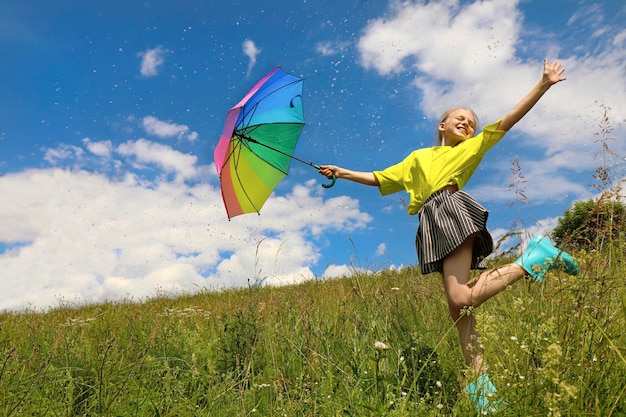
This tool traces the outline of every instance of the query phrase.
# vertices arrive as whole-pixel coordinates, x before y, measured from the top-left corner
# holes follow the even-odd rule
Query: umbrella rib
[[[261,142],[257,140],[246,135],[238,135],[243,139],[250,142],[257,144],[266,148],[273,151],[302,163],[316,168],[315,164],[310,161],[306,161],[295,156],[287,153],[283,151]],[[263,160],[269,164],[269,165],[274,166],[260,156],[258,157]],[[275,167],[273,167],[282,172],[287,173]],[[251,148],[248,146],[249,150]]]
[[[243,116],[242,121],[247,119],[250,114],[250,113],[254,114],[260,102],[261,102],[265,100],[272,95],[281,90],[288,87],[303,81],[302,79],[297,79],[287,84],[282,85],[274,90],[268,93],[257,101]],[[245,104],[244,106],[243,105],[244,109],[246,108]],[[245,126],[244,128],[248,127],[249,126]]]
[[[285,84],[266,94],[261,98],[252,106],[248,110],[244,104],[243,109],[247,110],[243,115],[241,120],[242,124],[240,128],[236,129],[238,131],[242,131],[248,129],[251,131],[255,130],[259,126],[242,125],[247,120],[251,120],[254,114],[259,107],[259,103],[281,90],[298,83],[302,83],[303,79],[294,79],[292,82]],[[269,145],[258,141],[250,136],[242,134],[238,134],[239,137],[253,143],[257,144],[282,155],[293,159],[304,164],[317,168],[312,162],[308,162]],[[289,173],[277,167],[269,161],[257,154],[257,156],[271,166],[287,175]],[[279,122],[269,123],[270,124],[291,124],[287,122],[283,123]],[[246,145],[252,152],[252,148],[247,144]],[[292,108],[294,103],[289,103]],[[296,123],[299,124],[304,125],[304,123]]]

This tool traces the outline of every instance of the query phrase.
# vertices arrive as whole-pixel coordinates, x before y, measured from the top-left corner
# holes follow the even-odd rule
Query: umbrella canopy
[[[277,67],[255,84],[248,92],[242,100],[227,112],[224,128],[214,152],[214,159],[220,179],[221,190],[227,213],[229,219],[240,214],[258,212],[274,189],[287,174],[290,166],[296,144],[304,124],[302,97],[302,80],[285,72]]]

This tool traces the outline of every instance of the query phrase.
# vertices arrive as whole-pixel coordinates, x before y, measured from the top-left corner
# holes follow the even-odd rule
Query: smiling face
[[[450,110],[446,113],[438,127],[439,135],[442,146],[454,146],[467,139],[473,137],[476,127],[477,121],[474,112],[468,109],[460,108]]]

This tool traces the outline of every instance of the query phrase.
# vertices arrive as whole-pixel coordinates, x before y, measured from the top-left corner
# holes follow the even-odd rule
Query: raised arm
[[[557,61],[550,64],[544,59],[543,74],[542,78],[524,98],[506,115],[502,119],[498,128],[499,130],[508,131],[527,114],[529,110],[533,107],[551,86],[561,81],[567,80],[562,75],[565,70]]]
[[[328,178],[332,178],[333,174],[338,178],[344,179],[358,183],[371,186],[378,186],[379,184],[378,180],[372,172],[366,172],[354,171],[331,165],[321,165],[320,168],[319,173],[323,175]]]

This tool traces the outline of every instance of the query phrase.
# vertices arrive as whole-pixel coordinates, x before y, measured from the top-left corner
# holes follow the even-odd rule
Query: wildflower
[[[379,341],[376,341],[374,345],[375,350],[379,352],[381,352],[385,351],[389,349],[389,346],[383,342]]]

